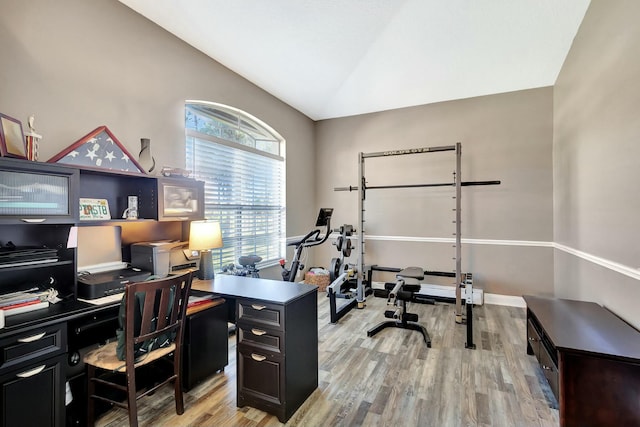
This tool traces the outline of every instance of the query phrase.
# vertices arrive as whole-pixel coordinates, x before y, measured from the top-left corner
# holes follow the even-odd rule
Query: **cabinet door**
[[[198,383],[204,380],[225,367],[228,363],[228,331],[226,302],[191,315],[187,315],[183,352],[183,385],[187,390],[192,388]]]
[[[0,382],[0,394],[2,401],[2,412],[1,417],[2,427],[39,426],[37,427],[56,426],[62,426],[64,422],[64,386],[63,365],[66,357],[62,355],[28,367],[14,371],[1,377]]]
[[[157,183],[157,202],[158,206],[157,219],[161,221],[192,220],[199,220],[204,219],[204,182],[191,179],[158,178]]]
[[[73,223],[77,221],[78,215],[78,202],[77,197],[79,177],[79,170],[49,164],[37,163],[24,160],[0,158],[0,181],[3,185],[0,191],[0,197],[4,200],[0,205],[0,223]]]
[[[277,406],[284,404],[285,385],[284,380],[284,357],[268,357],[256,351],[250,346],[244,346],[240,344],[237,351],[238,377],[238,393],[239,395],[238,404],[241,405],[241,399],[247,404],[257,407],[256,403],[262,402]]]

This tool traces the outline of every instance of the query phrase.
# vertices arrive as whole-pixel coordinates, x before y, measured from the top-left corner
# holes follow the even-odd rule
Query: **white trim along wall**
[[[560,250],[634,279],[640,280],[640,268],[634,268],[563,245],[555,242],[539,241],[508,240],[486,239],[469,239],[463,238],[461,242],[465,244],[482,245],[515,246],[530,247],[548,247]],[[451,238],[424,237],[402,236],[387,236],[367,235],[366,240],[430,243],[455,243],[455,239]],[[521,297],[495,294],[484,294],[484,302],[488,304],[525,307],[524,301]],[[302,238],[302,236],[287,237],[287,243]],[[330,238],[334,239],[338,237],[339,233],[332,233]],[[357,235],[353,235],[351,239],[357,239]]]

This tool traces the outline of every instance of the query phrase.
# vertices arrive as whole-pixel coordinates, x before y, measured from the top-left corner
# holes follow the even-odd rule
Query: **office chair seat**
[[[117,342],[111,342],[92,351],[86,354],[84,358],[84,363],[94,366],[101,369],[118,372],[122,372],[126,371],[126,363],[117,357],[116,352]],[[134,367],[136,368],[152,362],[165,356],[173,352],[177,346],[173,343],[165,348],[159,348],[137,358]]]

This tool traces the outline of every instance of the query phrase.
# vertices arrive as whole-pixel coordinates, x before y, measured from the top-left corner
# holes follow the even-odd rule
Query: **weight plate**
[[[338,251],[342,251],[343,247],[344,239],[342,235],[336,239],[336,247]]]
[[[346,241],[342,250],[342,255],[343,253],[344,257],[349,257],[351,253],[352,248],[351,241],[350,239],[346,239]]]
[[[341,260],[338,258],[332,258],[330,265],[330,281],[333,282],[341,273]]]

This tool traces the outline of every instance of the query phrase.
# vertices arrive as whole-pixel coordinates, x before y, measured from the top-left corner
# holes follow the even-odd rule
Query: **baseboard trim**
[[[524,300],[521,296],[516,296],[496,294],[485,293],[484,300],[485,304],[506,306],[519,307],[525,308],[526,304]]]

